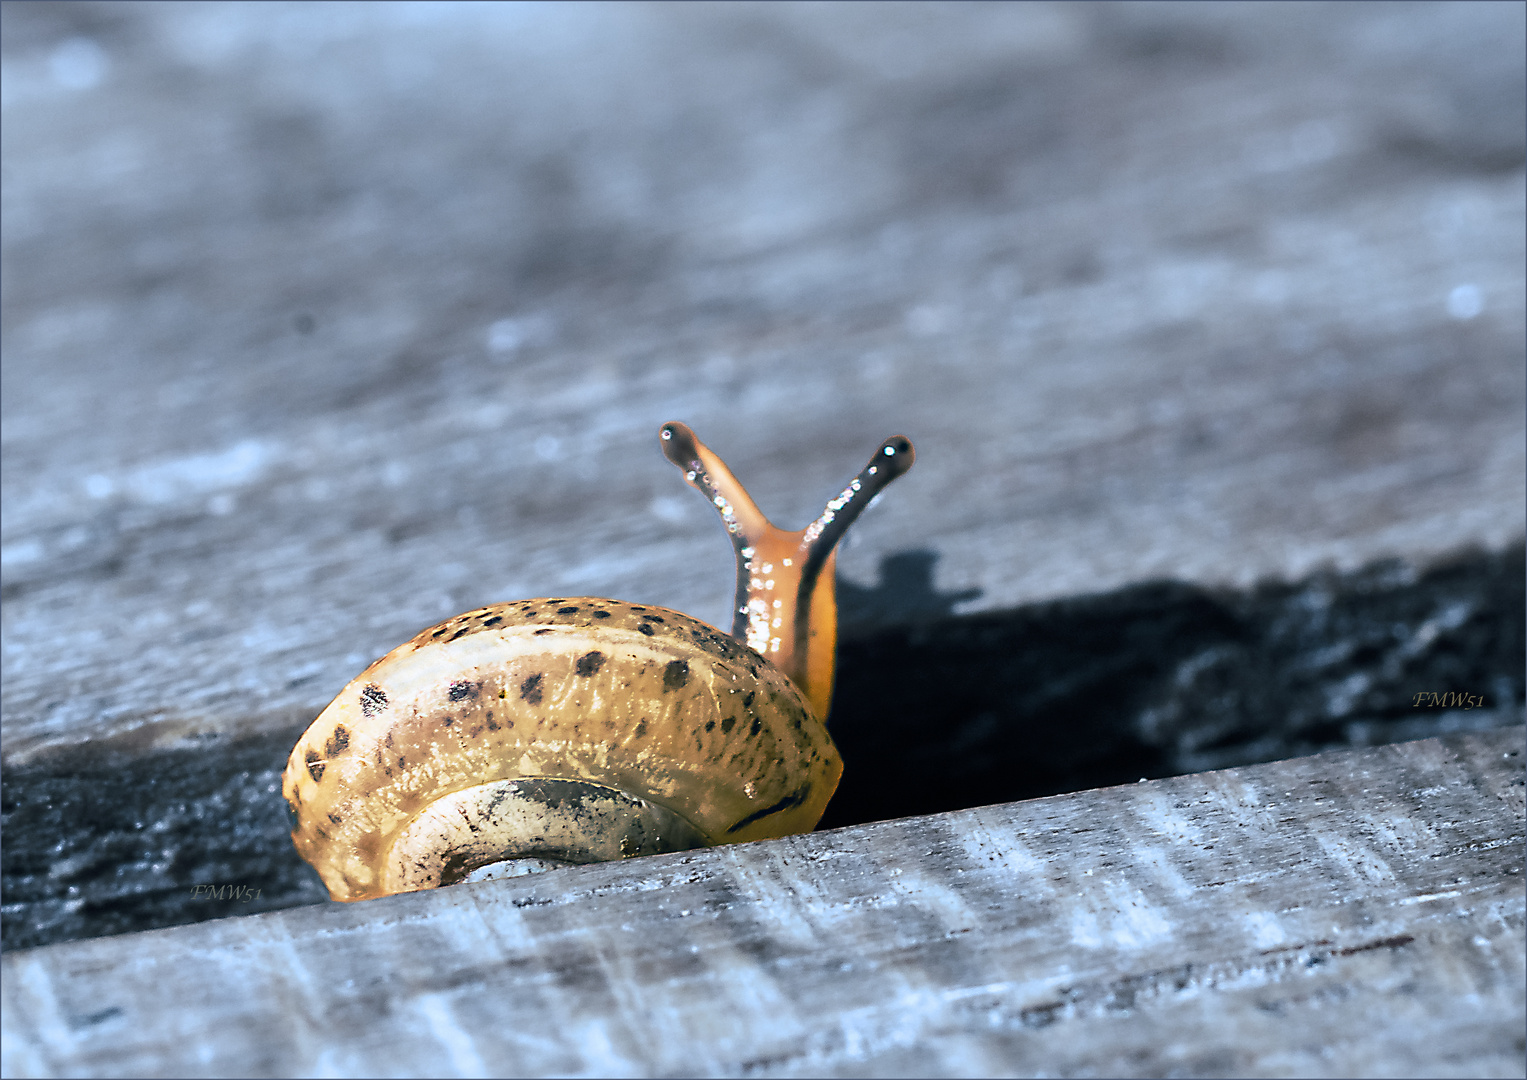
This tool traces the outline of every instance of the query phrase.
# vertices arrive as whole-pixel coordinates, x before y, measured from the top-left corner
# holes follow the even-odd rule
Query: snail
[[[814,829],[841,777],[842,762],[824,723],[833,689],[836,638],[835,545],[865,506],[915,459],[911,443],[899,436],[885,441],[868,464],[807,528],[792,533],[771,525],[722,461],[681,422],[660,428],[663,453],[718,510],[736,551],[736,610],[730,635],[672,609],[590,597],[524,599],[469,611],[423,631],[370,665],[324,709],[291,751],[282,782],[295,844],[336,900],[351,901],[563,866],[784,836]]]

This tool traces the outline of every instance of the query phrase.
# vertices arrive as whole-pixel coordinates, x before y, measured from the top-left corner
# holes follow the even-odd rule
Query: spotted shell
[[[474,610],[426,630],[371,665],[324,710],[291,752],[283,782],[298,850],[316,869],[336,900],[358,900],[442,882],[450,868],[410,866],[398,840],[415,819],[451,793],[498,781],[585,781],[581,789],[633,793],[676,817],[691,846],[770,838],[811,830],[819,820],[841,777],[842,761],[822,721],[796,683],[749,646],[677,611],[593,597],[521,600]]]

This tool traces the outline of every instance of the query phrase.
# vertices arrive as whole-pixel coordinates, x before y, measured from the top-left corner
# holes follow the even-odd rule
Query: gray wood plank
[[[415,1075],[794,1076],[831,1075],[1522,1076],[1524,1060],[1523,730],[1515,729],[1300,759],[759,843],[463,886],[352,905],[326,905],[10,953],[2,959],[5,1075]]]
[[[1235,588],[1394,558],[1415,569],[1462,548],[1506,551],[1522,537],[1525,502],[1521,5],[1087,5],[466,7],[438,17],[396,6],[6,5],[3,260],[3,758],[10,767],[89,741],[142,749],[290,732],[372,658],[443,616],[513,596],[588,593],[665,604],[723,623],[731,570],[719,530],[654,449],[657,424],[682,417],[715,442],[782,522],[807,520],[882,436],[900,429],[917,440],[920,464],[859,527],[842,568],[861,585],[896,554],[936,553],[936,589],[977,613],[1159,580]]]

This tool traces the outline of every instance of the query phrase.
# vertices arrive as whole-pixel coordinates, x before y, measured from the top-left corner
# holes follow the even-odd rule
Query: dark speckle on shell
[[[336,726],[332,735],[325,746],[325,756],[330,759],[347,750],[349,745],[349,731],[341,724]]]
[[[674,660],[667,664],[664,673],[664,692],[683,688],[688,683],[690,674],[688,662],[682,660]]]
[[[375,715],[385,708],[388,703],[388,697],[381,687],[373,683],[368,685],[361,691],[360,702],[363,714],[369,717]]]
[[[467,613],[423,631],[412,643],[417,647],[457,641],[474,634],[528,629],[532,635],[551,635],[568,630],[603,628],[634,631],[657,641],[668,641],[704,652],[756,672],[759,659],[753,651],[730,636],[676,612],[659,611],[614,600],[590,598],[552,599],[515,602]]]

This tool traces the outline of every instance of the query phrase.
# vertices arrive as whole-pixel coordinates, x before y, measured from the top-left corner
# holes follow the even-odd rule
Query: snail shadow
[[[956,615],[952,607],[980,590],[938,593],[931,582],[936,554],[913,550],[884,559],[878,588],[843,588],[843,631],[830,729],[845,761],[845,775],[819,827],[828,828],[1024,799],[1344,748],[1522,723],[1524,690],[1524,552],[1520,546],[1500,553],[1465,552],[1418,575],[1395,562],[1236,592],[1165,580],[1008,610]],[[1481,694],[1487,707],[1469,710],[1417,708],[1416,695],[1429,691]]]
[[[842,578],[836,583],[840,634],[849,637],[861,636],[879,627],[912,624],[952,616],[956,604],[981,597],[982,590],[974,587],[940,594],[935,587],[932,574],[940,555],[930,550],[916,549],[884,556],[879,567],[877,584],[868,588]]]

